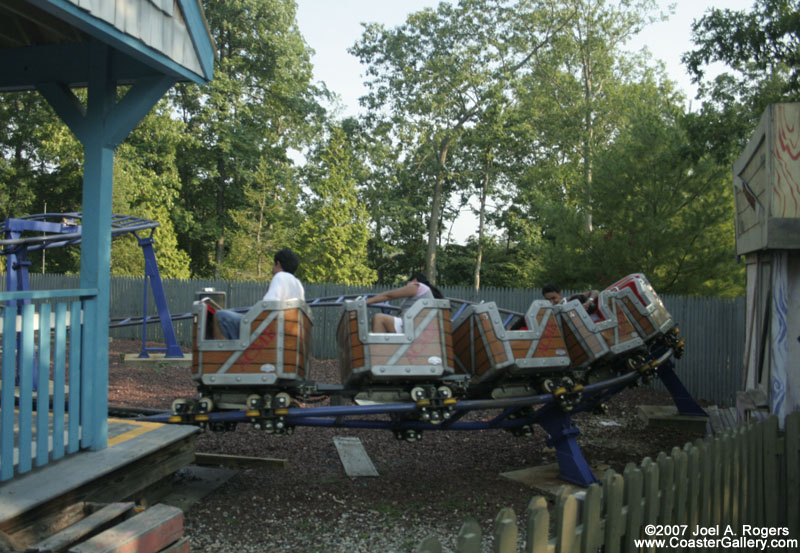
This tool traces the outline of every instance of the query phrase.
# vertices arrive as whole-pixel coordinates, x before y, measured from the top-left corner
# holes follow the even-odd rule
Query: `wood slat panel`
[[[56,460],[62,458],[65,450],[64,433],[66,424],[65,417],[67,340],[66,339],[66,316],[67,306],[66,302],[57,302],[56,307],[54,340],[53,387],[53,435],[52,458]]]

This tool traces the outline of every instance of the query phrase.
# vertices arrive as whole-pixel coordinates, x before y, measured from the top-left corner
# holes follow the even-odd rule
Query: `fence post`
[[[624,551],[627,553],[634,553],[638,551],[633,540],[640,538],[640,531],[642,527],[643,513],[642,499],[643,481],[643,472],[632,463],[629,463],[624,470],[623,475],[625,483],[624,492],[627,509],[627,517],[625,528]]]
[[[673,471],[674,487],[673,510],[672,519],[681,523],[685,523],[688,519],[687,503],[688,477],[687,467],[688,461],[688,456],[685,451],[676,446],[672,448],[671,455],[674,464]]]
[[[550,518],[546,499],[541,496],[535,496],[529,503],[526,510],[526,517],[527,521],[524,553],[548,553],[549,531]]]
[[[720,437],[715,437],[709,446],[709,452],[711,456],[712,478],[712,493],[710,526],[715,526],[720,524],[721,520],[722,482],[722,466],[723,461],[722,454],[722,445]]]
[[[618,553],[620,550],[621,537],[624,532],[625,524],[625,517],[623,514],[623,497],[625,486],[623,477],[609,469],[604,476],[603,484],[605,495],[605,501],[606,523],[604,541],[605,553]]]
[[[687,454],[688,489],[687,492],[687,519],[690,527],[698,526],[700,517],[699,510],[699,500],[701,496],[701,476],[700,472],[701,468],[700,451],[697,446],[687,443],[683,449]]]
[[[494,528],[494,553],[516,553],[517,549],[518,528],[516,515],[513,509],[507,507],[500,510],[495,519]]]
[[[779,425],[778,418],[774,415],[770,415],[766,420],[761,423],[763,434],[763,455],[764,463],[763,467],[764,483],[764,496],[765,526],[772,527],[776,527],[779,523],[777,498],[781,496],[778,486],[777,444]]]
[[[674,489],[674,460],[662,451],[657,457],[656,463],[658,467],[660,499],[659,521],[664,524],[670,524],[673,520],[673,514],[675,494]]]
[[[642,517],[641,524],[654,524],[658,521],[659,511],[659,490],[660,474],[658,466],[654,463],[650,457],[645,457],[640,464],[640,469],[642,473],[643,487],[642,489],[643,501]]]
[[[603,541],[603,535],[601,530],[602,512],[603,492],[601,486],[596,483],[589,486],[586,492],[582,512],[582,518],[583,532],[580,551],[585,552],[596,552],[602,547]]]
[[[732,475],[733,481],[736,486],[736,492],[733,496],[731,510],[731,520],[734,527],[739,528],[743,518],[743,512],[747,503],[747,488],[748,484],[747,473],[746,440],[745,428],[741,426],[734,430],[734,454],[735,461],[734,474]]]
[[[477,522],[473,520],[469,520],[462,525],[456,541],[456,551],[459,553],[481,553],[481,548],[482,534],[481,529]]]
[[[721,503],[722,507],[721,516],[721,523],[731,525],[732,497],[732,477],[733,469],[732,465],[735,463],[735,459],[733,446],[730,429],[721,436],[721,448],[723,465],[722,470],[722,492]]]

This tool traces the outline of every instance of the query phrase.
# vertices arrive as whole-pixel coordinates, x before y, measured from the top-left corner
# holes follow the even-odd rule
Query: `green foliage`
[[[175,211],[175,225],[181,237],[180,244],[190,255],[192,274],[196,276],[220,275],[225,271],[227,254],[232,250],[238,258],[250,247],[247,228],[241,226],[249,211],[251,216],[258,216],[262,209],[251,204],[253,192],[257,197],[265,182],[256,180],[264,166],[281,168],[283,178],[290,148],[300,149],[319,127],[319,119],[322,113],[316,101],[317,90],[311,85],[310,53],[295,25],[295,3],[290,0],[227,0],[203,2],[206,16],[219,53],[214,79],[208,86],[179,85],[171,98],[188,131],[179,150],[179,172],[182,184],[182,200]]]
[[[162,278],[189,278],[189,256],[178,248],[177,239],[171,215],[179,198],[181,186],[177,170],[177,148],[181,140],[183,125],[169,116],[167,103],[163,100],[137,127],[117,149],[112,202],[112,210],[116,213],[144,218],[158,222],[160,226],[154,235],[156,256]],[[112,242],[112,275],[141,275],[144,271],[144,262],[141,249],[134,237],[118,239]]]
[[[247,183],[243,192],[246,202],[241,208],[231,211],[231,218],[235,226],[231,236],[231,245],[226,262],[221,272],[224,278],[246,280],[260,280],[271,275],[272,261],[274,253],[284,247],[296,247],[297,240],[296,232],[303,218],[299,210],[300,198],[300,188],[294,177],[295,173],[286,162],[277,164],[276,160],[264,157]]]
[[[299,251],[302,261],[298,276],[309,282],[325,282],[349,284],[372,285],[376,279],[375,271],[367,266],[366,251],[369,234],[367,225],[368,213],[358,199],[352,167],[353,161],[344,130],[334,126],[325,147],[316,152],[308,171],[307,185],[311,192],[306,210],[306,217],[299,228]]]
[[[694,151],[711,152],[720,162],[731,163],[737,157],[766,107],[771,103],[800,100],[800,3],[796,0],[756,0],[751,10],[712,9],[692,24],[692,38],[697,47],[683,55],[683,62],[699,86],[698,97],[702,99],[702,105],[689,128]],[[712,79],[705,78],[707,67],[716,63],[723,63],[729,70]]]
[[[735,264],[732,192],[729,181],[729,169],[709,156],[694,160],[687,156],[686,135],[680,114],[668,111],[654,102],[640,105],[631,116],[630,127],[597,159],[594,192],[595,230],[589,234],[582,226],[577,212],[562,205],[552,206],[548,228],[556,230],[542,254],[545,261],[537,280],[559,282],[564,288],[603,287],[627,274],[642,271],[661,293],[692,295],[735,295],[743,293],[743,271]]]
[[[738,73],[742,94],[752,93],[752,83],[759,83],[776,74],[781,74],[783,82],[783,92],[795,96],[800,92],[800,3],[796,0],[756,0],[751,11],[712,8],[700,19],[692,24],[692,36],[697,48],[683,56],[683,61],[697,80],[702,82],[705,67],[714,62],[721,62]]]
[[[351,50],[367,67],[369,94],[363,99],[370,112],[368,117],[379,125],[391,120],[392,127],[391,139],[396,148],[405,150],[407,169],[429,197],[427,213],[427,244],[425,256],[425,269],[432,281],[436,282],[436,260],[442,214],[447,211],[447,202],[457,187],[449,166],[449,158],[459,146],[463,134],[468,127],[482,120],[500,98],[514,75],[525,68],[529,60],[558,26],[563,24],[562,10],[549,3],[533,4],[525,1],[515,3],[462,0],[455,4],[441,2],[436,9],[427,9],[410,15],[404,25],[391,30],[379,25],[366,25],[362,38]]]

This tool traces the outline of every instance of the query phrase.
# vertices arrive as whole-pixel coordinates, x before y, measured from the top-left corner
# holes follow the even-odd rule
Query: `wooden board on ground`
[[[86,537],[105,529],[112,524],[133,511],[134,503],[130,502],[114,503],[109,504],[74,524],[62,530],[42,541],[28,548],[26,553],[55,553],[63,551]]]
[[[172,545],[162,550],[158,553],[189,553],[191,540],[187,537],[181,539]]]
[[[362,444],[360,439],[356,437],[334,437],[333,440],[347,475],[351,477],[367,476],[372,477],[380,476],[379,475]]]
[[[100,534],[80,544],[69,549],[69,553],[125,553],[135,551],[139,553],[156,553],[180,540],[183,535],[183,512],[179,509],[168,505],[158,504]]]
[[[520,483],[549,498],[554,499],[562,488],[566,487],[569,493],[575,492],[585,489],[581,487],[567,482],[559,477],[559,468],[557,463],[535,467],[531,467],[523,469],[501,473],[500,476]],[[597,480],[601,480],[604,473],[610,467],[607,465],[598,465],[590,467]]]
[[[260,468],[287,469],[289,464],[287,459],[269,458],[253,457],[223,454],[199,453],[195,453],[195,464],[201,466],[220,466],[232,468]]]
[[[639,416],[648,426],[656,428],[662,428],[666,427],[682,429],[688,431],[700,433],[706,432],[709,419],[709,417],[680,415],[676,406],[648,405],[639,405]]]

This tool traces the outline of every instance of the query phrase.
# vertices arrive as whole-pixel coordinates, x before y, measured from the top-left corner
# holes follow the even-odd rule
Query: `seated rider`
[[[296,253],[288,248],[284,248],[274,254],[274,263],[272,269],[273,276],[268,289],[262,300],[274,300],[305,299],[303,284],[293,275],[299,266],[299,258]],[[229,339],[238,339],[240,324],[243,314],[230,310],[217,310],[216,319],[222,333]]]
[[[563,296],[560,288],[554,284],[550,283],[543,286],[542,291],[544,298],[554,305],[564,304],[568,301],[579,300],[581,304],[586,310],[590,314],[594,313],[597,309],[597,299],[600,293],[596,290],[587,291],[579,294],[575,294],[565,299]]]
[[[399,317],[381,313],[374,314],[372,323],[372,332],[381,333],[403,333],[403,322],[402,315],[417,301],[424,298],[433,299],[445,298],[438,289],[430,283],[423,273],[417,272],[410,277],[405,286],[380,293],[367,299],[365,304],[373,304],[403,298],[404,300],[400,307]]]

